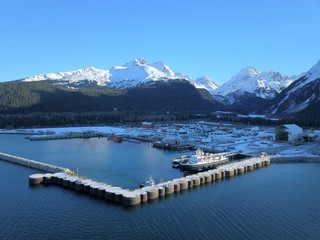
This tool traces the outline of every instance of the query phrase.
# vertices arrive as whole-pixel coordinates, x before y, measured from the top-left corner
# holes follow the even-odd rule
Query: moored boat
[[[205,153],[200,149],[198,149],[192,156],[188,158],[188,160],[182,162],[182,160],[179,165],[179,166],[182,171],[200,171],[212,168],[216,166],[217,165],[225,163],[229,161],[228,156],[229,153],[225,152],[213,154],[211,153]]]
[[[174,158],[172,161],[172,167],[175,168],[179,168],[181,163],[184,162],[188,161],[189,157],[190,156],[184,155],[183,155],[179,158]]]
[[[107,139],[115,142],[120,143],[122,142],[122,138],[118,136],[110,135],[112,136],[108,136]]]
[[[154,186],[155,183],[154,180],[153,180],[151,175],[150,174],[149,180],[146,181],[140,184],[140,188],[150,186]]]

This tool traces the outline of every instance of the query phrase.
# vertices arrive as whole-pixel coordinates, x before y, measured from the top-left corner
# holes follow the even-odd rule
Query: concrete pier
[[[247,172],[252,171],[256,168],[261,168],[269,165],[271,161],[269,157],[262,158],[252,158],[219,166],[215,169],[206,171],[180,178],[174,179],[170,181],[160,183],[153,186],[149,186],[133,190],[123,189],[120,187],[115,187],[101,182],[97,182],[89,179],[85,179],[75,176],[71,176],[64,172],[41,174],[34,174],[29,176],[29,185],[35,185],[43,183],[60,185],[75,191],[83,192],[97,197],[131,206],[140,204],[160,197],[164,197],[183,190],[192,189],[196,186],[202,185],[227,177],[232,177],[238,174],[243,174]]]
[[[8,162],[35,169],[41,171],[49,173],[64,172],[70,174],[74,173],[69,169],[53,165],[37,161],[8,154],[0,152],[0,160],[2,160]]]

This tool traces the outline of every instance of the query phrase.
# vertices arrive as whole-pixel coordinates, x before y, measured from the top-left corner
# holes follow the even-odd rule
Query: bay
[[[166,197],[134,207],[128,207],[107,202],[103,200],[56,186],[29,187],[28,176],[38,171],[0,161],[0,239],[320,239],[320,180],[319,176],[320,164],[271,164],[270,166],[229,179],[220,181]],[[39,142],[32,142],[19,135],[0,135],[0,151],[74,169],[79,166],[80,174],[118,186],[134,188],[151,174],[156,180],[173,178],[183,176],[179,170],[171,168],[171,159],[182,154],[154,149],[146,144],[123,143],[119,144],[102,139],[45,141]]]

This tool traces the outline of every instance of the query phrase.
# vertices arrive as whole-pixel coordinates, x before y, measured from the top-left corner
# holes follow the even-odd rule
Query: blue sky
[[[298,74],[311,68],[320,58],[320,0],[270,0],[266,1],[248,0],[163,0],[159,1],[135,0],[57,0],[53,1],[37,0],[2,0],[0,12],[0,81],[7,81],[44,73],[65,71],[92,66],[106,70],[114,65],[122,65],[136,57],[143,57],[149,62],[160,60],[171,67],[173,71],[188,74],[194,78],[207,74],[220,84],[226,82],[242,68],[253,64],[259,71],[274,70],[290,75]]]

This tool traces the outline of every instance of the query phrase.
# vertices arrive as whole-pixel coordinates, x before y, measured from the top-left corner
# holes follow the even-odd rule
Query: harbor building
[[[282,141],[287,141],[292,142],[301,139],[303,136],[303,129],[295,124],[284,124],[286,125],[281,125],[275,128],[275,140]]]

